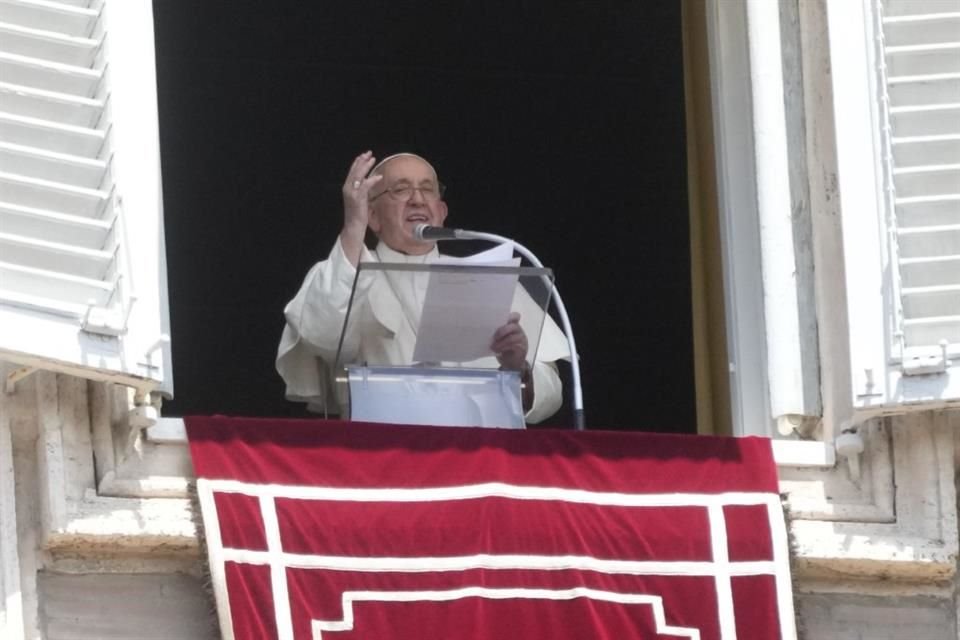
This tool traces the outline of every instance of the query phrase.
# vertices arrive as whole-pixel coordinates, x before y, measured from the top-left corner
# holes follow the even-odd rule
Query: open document
[[[449,362],[465,362],[492,355],[491,345],[495,331],[507,322],[518,281],[518,274],[432,272],[427,287],[413,357],[414,362],[432,363]],[[435,264],[503,267],[518,267],[520,258],[513,258],[513,244],[503,244],[466,258],[444,258]]]

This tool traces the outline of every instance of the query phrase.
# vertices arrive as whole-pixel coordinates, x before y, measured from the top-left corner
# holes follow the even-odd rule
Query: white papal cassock
[[[278,350],[276,367],[286,384],[286,396],[289,400],[306,402],[311,410],[321,410],[327,398],[336,397],[328,365],[334,361],[357,270],[346,258],[339,237],[327,260],[317,263],[308,273],[298,293],[285,308],[286,323]],[[342,348],[341,361],[345,363],[365,362],[370,365],[411,365],[427,278],[396,277],[376,270],[363,273],[357,285],[350,326]],[[570,357],[568,345],[562,331],[548,315],[544,322],[533,370],[534,404],[525,417],[527,422],[540,422],[555,413],[561,404],[562,387],[554,361]],[[394,251],[381,242],[373,253],[364,247],[360,262],[424,264],[437,260],[440,255],[436,248],[426,255],[412,256]],[[519,287],[513,309],[521,313],[520,324],[529,337],[537,334],[539,315],[532,300]],[[462,365],[472,367],[497,368],[498,362],[491,356]]]

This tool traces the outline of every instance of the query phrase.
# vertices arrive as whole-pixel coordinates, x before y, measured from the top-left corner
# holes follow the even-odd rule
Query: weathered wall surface
[[[808,640],[957,640],[956,570],[958,542],[957,517],[956,467],[960,415],[946,412],[925,412],[869,422],[861,429],[866,447],[860,458],[860,476],[854,476],[843,457],[833,469],[780,469],[782,489],[787,493],[791,511],[795,550],[796,605],[802,637]]]
[[[804,626],[801,631],[808,640],[957,640],[956,613],[951,601],[927,596],[881,597],[846,594],[832,595],[801,595],[797,600],[799,616]]]
[[[129,407],[124,389],[39,371],[17,383],[14,394],[0,394],[0,637],[58,640],[97,638],[211,638],[209,601],[201,585],[201,561],[185,486],[192,473],[185,444],[150,442],[126,419]],[[866,444],[857,470],[843,458],[833,468],[781,467],[781,486],[790,507],[797,609],[802,632],[807,640],[957,640],[956,567],[958,548],[956,470],[960,416],[947,412],[925,412],[907,416],[872,420],[861,429]]]
[[[143,440],[127,419],[127,392],[123,388],[39,370],[18,381],[11,393],[0,390],[0,638],[37,640],[51,638],[209,638],[209,603],[201,586],[201,564],[185,485],[191,471],[185,447],[158,447]],[[0,363],[0,379],[4,379],[13,367]]]
[[[41,630],[45,640],[156,640],[187,639],[206,640],[215,638],[208,601],[199,580],[183,574],[92,574],[76,575],[41,572],[38,577]]]

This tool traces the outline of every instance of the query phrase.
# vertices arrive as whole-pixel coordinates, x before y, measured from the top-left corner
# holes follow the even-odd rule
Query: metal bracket
[[[96,306],[95,301],[88,301],[87,308],[81,323],[81,328],[84,332],[113,337],[119,337],[126,334],[130,316],[136,298],[131,296],[126,309],[116,307],[110,308]]]
[[[837,455],[846,459],[851,480],[855,482],[859,482],[861,476],[860,467],[860,455],[864,452],[865,444],[863,438],[856,427],[849,427],[842,430],[841,434],[836,438],[834,444]]]
[[[948,356],[948,348],[949,344],[947,340],[940,340],[939,345],[939,352],[935,352],[931,349],[927,350],[911,349],[910,353],[904,353],[902,364],[902,373],[906,376],[945,374],[950,364]]]
[[[146,392],[139,390],[135,393],[134,400],[134,406],[128,413],[129,424],[136,429],[145,429],[154,426],[157,422],[160,416],[159,397],[150,392]]]

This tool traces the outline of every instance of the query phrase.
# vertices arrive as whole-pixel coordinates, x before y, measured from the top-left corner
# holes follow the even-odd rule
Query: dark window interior
[[[588,428],[695,432],[680,3],[619,0],[543,0],[416,2],[350,2],[154,0],[165,213],[176,397],[165,405],[165,414],[305,415],[302,405],[287,403],[273,364],[285,306],[310,266],[326,256],[342,222],[339,186],[354,155],[370,147],[379,157],[405,149],[423,154],[435,164],[448,188],[449,224],[518,238],[553,269],[577,333]],[[568,405],[550,422],[570,425]]]

